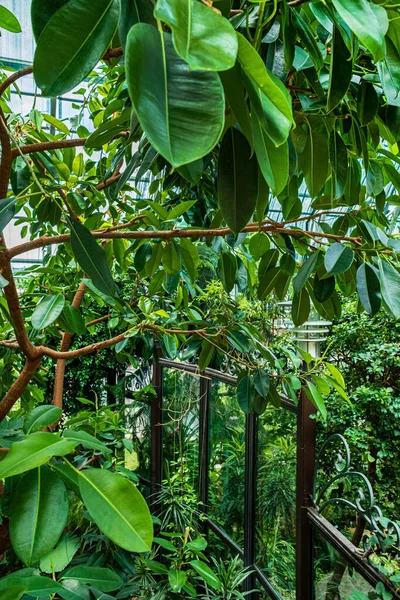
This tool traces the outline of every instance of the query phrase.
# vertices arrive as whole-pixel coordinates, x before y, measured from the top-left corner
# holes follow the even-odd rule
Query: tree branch
[[[40,364],[42,358],[41,356],[33,360],[27,359],[25,365],[18,378],[10,388],[0,403],[0,422],[3,420],[13,407],[16,402],[21,396],[32,379]]]
[[[17,148],[13,148],[11,151],[12,160],[22,153],[25,155],[33,153],[65,148],[69,148],[73,147],[84,146],[84,145],[88,138],[86,137],[84,138],[68,139],[51,141],[47,142],[41,142],[24,145],[19,147],[19,151]]]
[[[233,233],[229,227],[223,227],[212,229],[184,229],[136,231],[122,232],[124,231],[93,231],[92,235],[97,239],[162,239],[167,240],[185,238],[222,237]],[[52,245],[57,245],[70,241],[70,234],[61,234],[56,236],[43,236],[10,249],[6,252],[9,258],[13,258],[28,251]],[[291,236],[304,236],[304,230],[297,228],[285,228],[284,223],[276,225],[266,224],[261,226],[257,223],[252,223],[243,228],[242,233],[247,233],[261,231],[273,233],[282,233]],[[332,239],[338,241],[347,241],[361,246],[361,238],[355,237],[338,235],[321,232],[308,232],[312,238]]]

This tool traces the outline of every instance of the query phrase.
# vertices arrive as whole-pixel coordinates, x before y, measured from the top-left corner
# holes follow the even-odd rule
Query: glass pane
[[[125,414],[127,431],[131,432],[131,438],[128,434],[128,439],[132,439],[133,449],[131,453],[127,450],[125,453],[125,466],[130,469],[135,471],[141,476],[148,480],[150,479],[151,436],[151,404],[143,401],[132,400],[127,398],[125,406],[126,406]]]
[[[168,368],[163,368],[163,416],[162,420],[163,432],[163,477],[164,481],[160,502],[162,509],[162,519],[164,528],[171,522],[183,530],[190,522],[198,507],[198,464],[200,376]]]
[[[211,389],[210,402],[210,463],[209,504],[208,511],[211,519],[215,521],[240,547],[243,547],[244,523],[245,458],[245,415],[238,406],[235,387],[214,380],[210,385]]]
[[[314,552],[315,594],[315,600],[347,600],[352,597],[354,592],[360,592],[371,598],[376,598],[374,588],[358,574],[317,531],[315,535]]]
[[[256,561],[271,583],[285,600],[295,599],[295,532],[296,438],[296,415],[284,409],[276,410],[271,407],[258,420],[257,495],[257,534]]]

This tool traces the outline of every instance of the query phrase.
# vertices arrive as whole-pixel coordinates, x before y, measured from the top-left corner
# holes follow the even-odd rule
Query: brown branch
[[[0,422],[3,421],[6,416],[23,393],[35,374],[40,364],[42,356],[40,356],[34,360],[27,359],[25,365],[18,378],[10,388],[0,403]]]
[[[110,315],[105,315],[103,316],[98,318],[88,323],[86,323],[86,327],[88,328],[102,322],[108,321],[110,319]]]
[[[58,140],[46,142],[41,142],[24,145],[19,147],[19,151],[17,148],[12,148],[11,153],[12,159],[15,159],[21,153],[24,155],[43,151],[74,147],[83,146],[88,138],[86,137],[84,138],[68,139]]]
[[[104,232],[100,230],[91,232],[96,239],[162,239],[167,240],[185,238],[222,237],[233,233],[229,227],[222,227],[213,229],[184,229],[137,231],[124,232],[116,231]],[[56,236],[43,236],[10,249],[7,252],[7,257],[12,258],[28,251],[52,245],[57,245],[70,241],[70,234],[61,234]],[[297,228],[285,228],[283,223],[279,225],[263,225],[260,227],[258,223],[252,223],[243,228],[242,233],[247,233],[261,231],[272,233],[282,233],[291,236],[304,236],[304,230]],[[309,232],[313,238],[332,239],[338,241],[347,241],[361,246],[361,238],[357,237],[345,236],[320,232]]]
[[[6,79],[0,84],[0,98],[6,90],[15,82],[19,79],[25,76],[33,73],[33,68],[34,67],[30,66],[22,69],[13,73]]]
[[[52,404],[62,409],[63,407],[63,394],[64,380],[66,365],[66,360],[62,358],[57,360],[54,383]],[[78,309],[80,307],[83,300],[86,289],[86,285],[82,281],[72,301],[72,306]],[[69,349],[73,335],[64,331],[60,347],[60,352],[65,354]]]

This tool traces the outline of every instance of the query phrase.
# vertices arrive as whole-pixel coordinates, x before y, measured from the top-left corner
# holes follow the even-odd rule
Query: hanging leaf
[[[315,68],[319,71],[323,68],[323,57],[320,49],[318,45],[313,32],[297,10],[293,8],[291,10],[291,21],[297,34],[308,53],[310,58],[314,64]]]
[[[352,77],[353,67],[352,57],[337,27],[334,27],[333,31],[332,44],[331,63],[327,103],[327,111],[329,112],[336,108],[346,95],[350,85]]]
[[[225,290],[229,294],[233,289],[237,274],[237,263],[236,256],[230,252],[221,252],[218,264],[219,266],[221,280]]]
[[[387,51],[385,59],[378,63],[378,71],[385,96],[388,104],[396,106],[400,106],[400,56],[395,46],[389,38],[386,38]]]
[[[96,567],[83,565],[79,565],[70,569],[62,575],[62,580],[71,580],[78,581],[83,584],[87,584],[103,592],[111,592],[120,589],[123,584],[123,582],[119,575],[110,569],[102,567]]]
[[[345,272],[351,267],[354,257],[354,253],[351,248],[340,243],[333,243],[327,250],[324,258],[324,262],[327,273],[334,275],[338,275]]]
[[[249,143],[252,144],[252,135],[249,111],[246,100],[245,91],[240,64],[237,61],[234,67],[226,71],[222,71],[219,73],[224,89],[226,97],[233,112],[239,124]]]
[[[128,35],[126,51],[126,71],[129,93],[140,123],[152,146],[176,168],[201,158],[213,149],[219,139],[223,129],[225,104],[223,89],[217,73],[202,71],[192,71],[189,67],[175,52],[170,34],[161,32],[150,25],[140,23],[133,26]]]
[[[16,207],[17,199],[13,197],[0,200],[0,234],[14,217],[16,212]]]
[[[340,136],[337,132],[333,131],[330,133],[329,143],[330,161],[333,173],[332,174],[332,198],[335,199],[340,197],[344,194],[347,178],[348,162],[347,149],[345,144]]]
[[[21,28],[20,24],[18,20],[13,13],[4,6],[0,6],[0,28],[2,28],[13,33],[21,33]]]
[[[200,371],[204,371],[210,363],[213,356],[216,347],[209,342],[203,339],[201,346],[201,352],[200,352],[198,364]]]
[[[156,21],[154,15],[154,4],[148,0],[121,0],[121,17],[119,23],[119,35],[122,47],[125,49],[128,34],[132,26],[141,22],[155,25]]]
[[[29,411],[25,417],[23,430],[27,435],[34,432],[42,429],[58,421],[62,414],[61,408],[51,405],[40,405]]]
[[[197,248],[190,239],[181,238],[180,243],[180,252],[183,264],[188,273],[192,283],[195,283],[197,274],[197,269],[200,259],[199,254]]]
[[[288,143],[286,142],[277,147],[275,145],[262,128],[259,120],[254,112],[251,117],[252,131],[255,150],[260,170],[266,182],[275,196],[281,193],[287,184],[289,176],[289,158]]]
[[[6,457],[0,462],[0,480],[28,471],[48,462],[54,456],[64,456],[72,452],[75,447],[76,443],[73,441],[62,439],[56,434],[45,432],[37,432],[28,436],[25,440],[18,442],[14,442]]]
[[[179,250],[179,248],[175,242],[176,241],[169,241],[165,247],[165,251],[162,257],[162,264],[164,268],[167,275],[172,276],[179,272],[181,267],[181,260]]]
[[[245,414],[250,413],[252,409],[255,396],[255,387],[253,379],[250,375],[245,375],[239,380],[237,387],[237,397],[238,403],[240,407]]]
[[[324,186],[328,175],[328,145],[326,136],[309,128],[309,133],[304,150],[299,157],[300,164],[302,169],[310,196],[313,198],[319,193]]]
[[[323,419],[326,420],[327,416],[327,411],[325,403],[321,394],[317,387],[310,381],[307,381],[307,388],[304,388],[305,393],[314,406],[318,409]]]
[[[269,392],[270,384],[270,380],[269,376],[266,371],[260,368],[257,368],[254,375],[254,386],[257,393],[263,398],[267,398]]]
[[[374,270],[370,265],[364,263],[358,268],[356,277],[357,291],[362,305],[368,314],[373,315],[379,311],[381,304],[381,292],[379,279]]]
[[[293,285],[295,293],[299,293],[301,289],[303,289],[307,282],[311,274],[316,266],[317,261],[319,257],[319,252],[315,251],[310,255],[300,268],[294,280]]]
[[[377,93],[373,85],[373,84],[363,80],[359,84],[357,100],[357,113],[360,120],[360,124],[364,126],[371,122],[374,118],[378,110],[379,103]]]
[[[261,57],[243,35],[237,33],[239,42],[238,60],[247,78],[246,85],[252,104],[263,127],[270,138],[277,145],[284,143],[288,137],[293,122],[291,97],[282,82],[271,72],[267,69]]]
[[[257,292],[258,298],[261,300],[265,299],[273,290],[279,281],[282,272],[280,267],[274,267],[267,270],[260,280]]]
[[[303,288],[299,293],[295,294],[292,302],[292,306],[291,313],[293,322],[295,326],[299,326],[306,322],[309,316],[310,308],[310,298],[307,290]]]
[[[222,71],[232,68],[235,64],[238,47],[238,41],[234,28],[228,20],[207,6],[195,0],[158,0],[154,12],[155,16],[166,23],[172,31],[172,38],[175,50],[189,65],[191,69],[198,69],[216,71]]]
[[[65,302],[65,297],[61,294],[45,296],[37,305],[32,315],[31,319],[33,327],[39,331],[47,327],[56,321],[61,314],[63,310]]]
[[[332,295],[335,289],[335,280],[334,276],[323,279],[319,279],[317,272],[314,281],[314,288],[313,286],[315,297],[318,302],[322,303],[327,301]]]
[[[16,490],[10,522],[10,537],[13,548],[18,557],[28,566],[34,564],[49,552],[57,542],[65,526],[68,515],[68,501],[66,489],[61,479],[46,466],[42,466],[25,474],[19,482]]]
[[[115,473],[102,469],[87,469],[79,472],[79,485],[82,499],[90,515],[100,530],[114,543],[131,552],[147,552],[151,550],[153,535],[153,527],[150,512],[146,502],[132,482]]]
[[[51,18],[39,36],[34,57],[34,78],[43,95],[54,97],[64,94],[79,84],[94,68],[108,47],[116,31],[120,15],[120,0],[97,0],[95,4],[90,0],[68,0]]]
[[[222,589],[222,583],[207,564],[202,561],[196,560],[191,560],[190,564],[205,582],[210,586],[218,591]]]
[[[393,266],[386,261],[381,259],[379,262],[379,276],[382,298],[391,313],[395,319],[400,319],[400,274]]]
[[[84,272],[92,281],[96,288],[105,295],[112,296],[116,294],[116,286],[107,262],[107,258],[104,250],[97,242],[89,230],[81,223],[72,219],[68,219],[69,226],[71,230],[71,247],[76,260]]]
[[[333,4],[340,16],[361,42],[373,55],[375,62],[382,60],[386,55],[385,37],[388,27],[388,19],[386,10],[381,6],[372,3],[367,0],[332,0]]]
[[[217,183],[219,204],[226,223],[234,233],[238,233],[246,226],[255,210],[258,190],[258,167],[256,157],[251,155],[251,148],[243,134],[235,128],[229,128],[225,134],[221,143],[218,166],[218,174]]]

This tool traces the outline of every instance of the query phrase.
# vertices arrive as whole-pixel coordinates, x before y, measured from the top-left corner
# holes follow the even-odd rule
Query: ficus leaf
[[[34,58],[34,72],[35,80],[43,95],[54,97],[64,94],[79,84],[91,72],[107,49],[116,31],[120,15],[120,0],[96,0],[95,4],[90,0],[69,0],[55,12],[39,36]]]
[[[251,148],[245,136],[238,130],[230,127],[225,134],[221,143],[218,166],[218,175],[217,182],[219,205],[225,220],[234,233],[238,233],[246,226],[252,215],[256,206],[258,187],[258,167],[256,157],[251,155]]]
[[[345,96],[351,83],[353,68],[352,57],[344,41],[338,28],[334,27],[333,31],[332,44],[331,65],[327,101],[327,112],[332,111],[342,100]]]
[[[56,321],[63,311],[65,303],[65,297],[61,294],[57,294],[55,295],[45,296],[37,305],[32,315],[31,319],[33,327],[38,330],[44,329]]]
[[[121,588],[123,582],[120,576],[109,568],[101,567],[96,567],[84,565],[78,565],[70,569],[62,574],[62,580],[70,580],[79,581],[80,583],[87,584],[103,592],[111,592]]]
[[[24,425],[24,433],[29,434],[44,428],[58,421],[62,414],[61,408],[51,405],[41,405],[34,408],[25,416]]]
[[[10,222],[15,215],[17,199],[12,197],[0,200],[0,234],[4,229]]]
[[[357,291],[362,305],[368,314],[373,315],[379,311],[381,304],[381,291],[379,278],[372,266],[366,263],[364,263],[358,268],[356,278]]]
[[[175,167],[187,164],[203,157],[215,146],[223,130],[225,102],[222,85],[216,72],[192,71],[188,64],[179,57],[173,46],[171,34],[161,32],[152,26],[139,22],[131,28],[128,36],[126,50],[126,73],[129,93],[140,123],[153,147]]]
[[[338,275],[345,272],[350,268],[354,258],[354,253],[351,248],[340,243],[334,243],[327,250],[324,258],[324,262],[327,273],[334,275]]]

